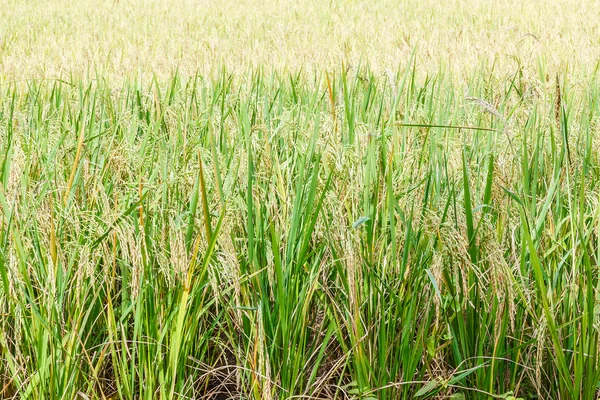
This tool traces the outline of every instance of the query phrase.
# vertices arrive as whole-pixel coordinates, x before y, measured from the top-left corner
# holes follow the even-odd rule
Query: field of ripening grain
[[[41,400],[304,399],[376,400],[447,399],[593,400],[600,396],[600,49],[600,1],[550,0],[349,1],[167,0],[0,0],[0,398]]]

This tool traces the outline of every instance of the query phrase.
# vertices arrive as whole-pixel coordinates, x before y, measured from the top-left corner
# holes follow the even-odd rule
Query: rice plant
[[[167,79],[64,79],[5,83],[0,88],[0,397],[17,399],[314,399],[491,399],[596,399],[599,384],[598,335],[600,192],[598,73],[592,73],[573,83],[567,73],[551,76],[540,63],[539,77],[525,79],[520,69],[504,76],[482,67],[465,81],[445,72],[423,72],[410,60],[394,73],[378,74],[366,67],[295,73],[251,69],[244,73],[173,74]]]

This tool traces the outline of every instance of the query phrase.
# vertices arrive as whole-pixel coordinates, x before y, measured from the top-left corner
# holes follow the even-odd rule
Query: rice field
[[[600,118],[599,23],[589,19],[600,3],[550,0],[520,4],[512,1],[384,2],[202,2],[124,0],[104,3],[0,0],[0,398],[109,400],[192,399],[403,399],[600,399]]]

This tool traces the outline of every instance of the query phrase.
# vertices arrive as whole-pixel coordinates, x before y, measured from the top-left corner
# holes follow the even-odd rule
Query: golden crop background
[[[578,73],[595,68],[600,52],[600,5],[599,1],[521,1],[489,0],[355,1],[289,0],[267,1],[246,0],[236,1],[143,1],[139,0],[105,1],[48,0],[44,1],[0,0],[0,76],[5,80],[75,75],[91,78],[96,76],[117,77],[141,74],[167,76],[177,68],[184,73],[211,73],[224,67],[234,72],[260,67],[267,69],[318,70],[337,68],[343,61],[346,65],[367,64],[377,73],[396,69],[405,63],[415,48],[420,69],[435,72],[443,68],[458,76],[467,76],[476,68],[484,65],[499,74],[514,71],[520,64],[525,74],[537,75],[539,63],[551,70],[565,68]]]

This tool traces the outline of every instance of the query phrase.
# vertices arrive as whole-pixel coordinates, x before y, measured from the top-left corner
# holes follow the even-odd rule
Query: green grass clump
[[[597,73],[577,82],[548,75],[541,64],[538,80],[525,80],[520,72],[500,78],[483,70],[462,84],[443,74],[420,76],[412,66],[390,76],[375,76],[365,69],[320,75],[263,73],[181,78],[143,82],[33,81],[0,85],[0,397],[30,399],[321,398],[356,399],[495,398],[594,399],[600,380],[598,345],[599,186],[600,172],[598,129],[600,109]]]

